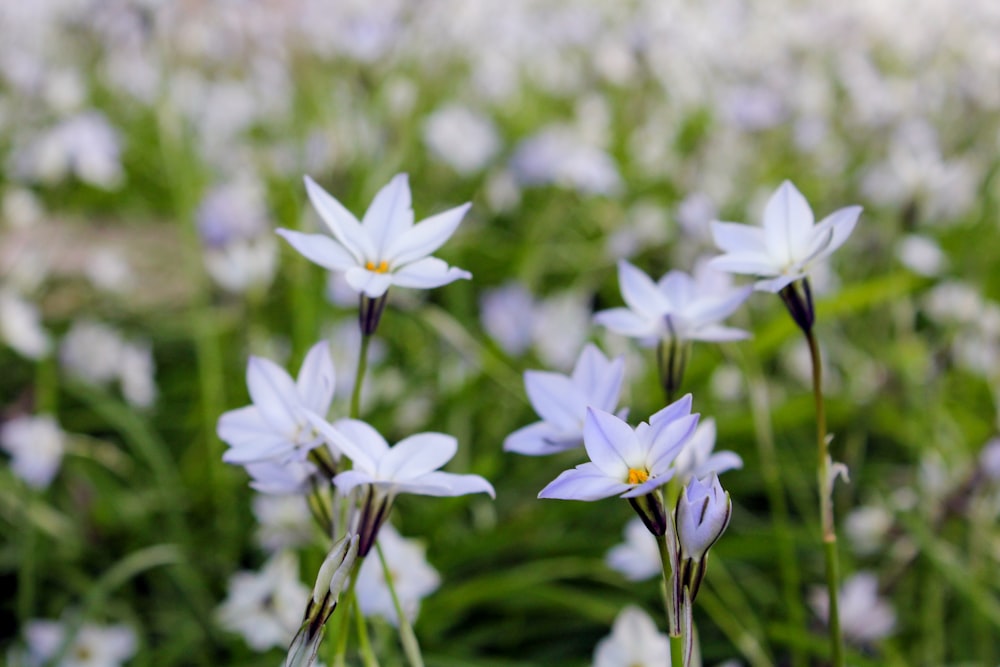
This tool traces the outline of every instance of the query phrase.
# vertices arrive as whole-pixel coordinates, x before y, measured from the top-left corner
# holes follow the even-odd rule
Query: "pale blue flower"
[[[592,343],[584,347],[570,376],[546,371],[526,371],[525,385],[529,401],[542,420],[517,430],[505,439],[504,450],[527,455],[546,455],[578,447],[582,442],[587,407],[607,412],[613,411],[617,404],[624,375],[624,357],[608,360]]]
[[[607,412],[588,408],[584,429],[584,445],[591,460],[561,474],[539,493],[539,498],[552,498],[591,501],[616,495],[625,498],[636,498],[650,493],[670,480],[676,474],[672,464],[693,433],[699,418],[699,414],[690,414],[692,398],[689,394],[653,415],[648,423],[642,423],[634,430],[616,416]]]
[[[323,234],[308,234],[286,229],[276,231],[309,260],[329,270],[344,272],[347,283],[356,291],[372,299],[382,296],[391,285],[423,289],[441,286],[459,279],[471,279],[471,274],[430,255],[452,236],[471,204],[466,204],[444,211],[415,225],[407,176],[400,173],[379,191],[361,221],[309,177],[304,178],[310,200],[334,238]]]
[[[719,280],[719,276],[702,264],[693,276],[681,271],[670,271],[656,283],[646,274],[623,259],[618,264],[620,289],[627,307],[610,309],[596,313],[594,321],[619,334],[639,339],[646,344],[655,344],[658,340],[699,341],[723,342],[745,339],[750,335],[742,330],[723,326],[719,323],[734,312],[746,299],[752,291],[752,287],[732,288]]]

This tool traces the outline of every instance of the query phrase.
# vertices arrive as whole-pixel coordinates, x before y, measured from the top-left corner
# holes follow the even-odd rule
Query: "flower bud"
[[[681,558],[700,561],[724,532],[730,520],[732,508],[730,496],[721,486],[717,474],[713,473],[706,481],[694,479],[683,489],[677,505],[675,518],[678,539],[681,550]]]

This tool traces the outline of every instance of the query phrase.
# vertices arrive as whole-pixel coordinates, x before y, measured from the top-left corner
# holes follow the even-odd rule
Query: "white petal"
[[[808,246],[811,239],[814,222],[813,213],[807,201],[791,182],[786,180],[770,198],[765,208],[763,225],[768,252],[779,264],[787,265],[808,255]]]
[[[663,300],[667,305],[666,312],[675,313],[682,310],[694,299],[695,285],[691,276],[682,271],[673,270],[669,272],[657,283],[657,287],[663,296]]]
[[[595,323],[605,327],[614,333],[635,338],[645,338],[659,335],[663,319],[658,317],[644,317],[626,308],[613,308],[596,313],[593,318]]]
[[[260,412],[263,419],[277,432],[290,436],[298,426],[300,408],[296,386],[289,375],[272,361],[258,357],[251,357],[248,364],[247,375],[247,386],[254,404]]]
[[[767,254],[763,230],[747,224],[716,221],[712,221],[711,230],[715,244],[726,253],[735,254],[749,253],[754,254]]]
[[[335,383],[335,370],[328,343],[324,340],[314,345],[306,355],[298,375],[296,385],[303,404],[321,417],[325,417],[329,409],[334,395]]]
[[[654,318],[664,313],[668,308],[661,293],[656,285],[649,276],[628,262],[623,260],[618,263],[618,269],[620,288],[623,298],[629,308],[645,318]]]
[[[329,270],[344,271],[353,266],[357,266],[359,262],[347,249],[329,236],[321,234],[308,234],[286,229],[278,229],[277,233],[288,241],[290,245],[307,259]]]
[[[412,227],[414,218],[407,174],[396,174],[388,184],[380,189],[365,214],[361,223],[367,236],[374,243],[376,255],[370,259],[388,260],[388,249],[394,241]]]
[[[531,456],[539,456],[552,454],[577,447],[582,444],[582,437],[578,435],[574,437],[568,437],[546,422],[540,421],[518,429],[506,437],[503,444],[503,450]]]
[[[729,470],[740,469],[743,467],[743,462],[741,457],[735,453],[730,451],[721,451],[711,455],[705,462],[700,465],[692,472],[693,476],[700,478],[704,477],[712,473],[720,474]]]
[[[334,198],[308,176],[304,178],[309,198],[315,208],[334,236],[359,262],[363,259],[371,259],[375,257],[375,249],[357,218]]]
[[[731,342],[745,340],[751,337],[750,333],[744,330],[732,327],[728,327],[719,325],[709,325],[698,328],[688,334],[689,339],[693,341],[718,342]]]
[[[693,304],[685,314],[698,324],[714,323],[723,320],[735,311],[750,295],[753,291],[752,286],[746,286],[712,298],[704,298]]]
[[[693,433],[698,423],[700,415],[696,413],[675,420],[659,430],[649,450],[649,464],[650,472],[660,476],[664,475],[669,467]]]
[[[760,280],[754,283],[754,289],[758,291],[764,291],[773,293],[777,293],[782,289],[796,280],[805,277],[805,273],[797,273],[789,275],[780,275],[770,279]]]
[[[390,449],[380,460],[377,475],[380,479],[411,480],[438,469],[453,458],[457,450],[457,441],[454,437],[439,433],[422,433],[405,438]]]
[[[572,373],[573,382],[578,387],[582,387],[587,399],[588,405],[609,412],[614,410],[617,404],[621,386],[624,376],[624,357],[620,356],[609,362],[594,344],[587,343]]]
[[[386,260],[395,265],[405,265],[430,255],[448,240],[452,235],[470,207],[472,203],[467,203],[440,213],[424,220],[391,240],[386,251]]]
[[[629,485],[607,475],[592,463],[585,463],[570,470],[564,471],[554,481],[550,483],[538,494],[538,498],[545,498],[575,500],[592,501],[620,494],[629,489]]]
[[[752,253],[745,252],[722,255],[712,258],[707,265],[714,270],[732,273],[763,276],[775,275],[781,271],[769,255],[761,253]]]
[[[450,267],[442,260],[432,257],[426,257],[403,267],[393,273],[392,283],[401,287],[427,289],[441,286],[462,279],[471,279],[471,273],[456,267]]]
[[[823,219],[816,227],[819,240],[825,241],[825,244],[815,249],[810,258],[811,261],[818,261],[830,255],[844,243],[853,231],[863,208],[859,206],[851,206],[840,209]]]
[[[361,470],[355,469],[339,472],[333,479],[333,482],[342,495],[346,495],[353,489],[358,486],[370,484],[375,481],[371,475]]]
[[[349,269],[345,272],[345,280],[352,289],[373,299],[383,295],[394,281],[392,274],[388,273],[379,273],[356,266]]]
[[[309,415],[310,422],[327,440],[331,445],[335,447],[351,460],[355,469],[361,469],[372,475],[376,472],[379,460],[388,452],[389,446],[382,436],[372,427],[363,421],[351,419],[340,419],[332,425],[314,415]]]
[[[524,375],[526,392],[532,406],[540,417],[561,432],[571,433],[579,431],[586,406],[584,398],[575,383],[565,375],[544,371],[526,371]]]
[[[412,481],[400,483],[396,486],[401,492],[440,497],[450,497],[478,493],[486,493],[495,499],[495,490],[488,480],[478,475],[468,474],[462,475],[444,472],[431,472]]]
[[[638,439],[628,424],[609,413],[588,408],[584,428],[584,444],[590,460],[608,476],[622,481],[627,477],[629,468],[634,465],[640,465],[645,457]]]

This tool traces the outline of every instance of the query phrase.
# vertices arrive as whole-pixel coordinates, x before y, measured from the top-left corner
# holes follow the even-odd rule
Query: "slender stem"
[[[362,335],[358,361],[355,378],[354,386],[352,392],[350,408],[350,417],[353,419],[358,419],[360,415],[360,400],[363,382],[365,375],[367,366],[369,345],[372,337],[363,333]]]
[[[831,476],[831,459],[829,453],[825,411],[822,388],[822,363],[818,343],[813,330],[809,328],[804,330],[809,345],[812,363],[813,389],[815,404],[817,432],[818,480],[822,536],[826,570],[826,580],[829,597],[828,623],[832,661],[833,667],[845,667],[844,645],[840,625],[838,596],[839,590],[839,560],[832,499],[833,483]]]
[[[348,586],[338,605],[338,609],[342,609],[337,635],[332,658],[333,667],[344,667],[351,616],[351,608],[356,602],[354,593],[362,558],[357,558],[352,569]]]
[[[365,667],[379,667],[379,663],[372,649],[369,639],[364,615],[361,610],[359,604],[354,605],[359,644],[359,648]]]
[[[669,640],[670,644],[670,655],[671,659],[670,663],[671,667],[684,667],[684,641],[682,636],[670,636]]]
[[[380,545],[376,542],[375,547],[383,570],[385,581],[391,596],[398,619],[400,639],[409,664],[413,667],[424,667],[421,651],[416,636],[399,600],[393,581],[393,577]]]

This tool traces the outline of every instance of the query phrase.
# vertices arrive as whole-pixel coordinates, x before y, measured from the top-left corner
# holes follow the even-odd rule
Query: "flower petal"
[[[391,240],[386,251],[386,259],[392,264],[400,266],[405,265],[432,254],[450,238],[471,206],[470,202],[429,217]]]
[[[744,330],[737,328],[718,325],[710,325],[697,328],[689,333],[689,339],[693,340],[709,342],[729,342],[745,340],[751,337],[750,333]]]
[[[377,260],[389,260],[388,249],[394,241],[412,227],[414,219],[408,177],[404,172],[396,175],[388,184],[379,190],[365,214],[361,223],[367,236],[373,244],[376,254],[368,259]]]
[[[290,437],[298,426],[301,408],[296,387],[288,373],[273,362],[267,359],[251,356],[247,367],[247,386],[252,400],[264,420],[277,432]]]
[[[714,257],[708,262],[708,266],[714,270],[740,274],[764,276],[769,276],[778,274],[780,270],[768,255],[761,253],[734,253]]]
[[[620,289],[622,296],[628,307],[639,315],[650,319],[658,317],[669,310],[669,306],[665,301],[658,287],[649,276],[627,261],[621,260],[618,264],[618,270]]]
[[[392,447],[379,461],[377,475],[378,479],[411,480],[438,469],[453,458],[457,450],[457,439],[449,435],[438,433],[421,433],[406,438]]]
[[[478,475],[470,474],[456,474],[444,472],[432,472],[411,481],[399,483],[397,487],[401,492],[440,497],[450,497],[478,493],[486,493],[495,499],[495,490],[488,480]]]
[[[383,295],[394,281],[392,274],[375,272],[358,266],[348,269],[345,273],[345,280],[352,289],[373,299]]]
[[[223,462],[239,464],[251,461],[257,461],[278,456],[294,445],[285,437],[274,431],[264,419],[256,406],[252,405],[226,412],[219,419],[217,425],[217,434],[221,440],[229,444],[230,448],[223,455]]]
[[[324,437],[330,444],[351,460],[355,469],[360,469],[370,474],[375,474],[380,460],[389,450],[388,443],[375,429],[365,422],[352,419],[340,419],[332,425],[315,415],[309,415],[309,421]]]
[[[277,234],[286,239],[292,247],[307,259],[329,270],[344,271],[353,266],[357,266],[359,262],[347,249],[329,236],[322,234],[308,234],[282,228],[276,230]]]
[[[472,277],[471,273],[456,267],[450,267],[442,260],[432,257],[426,257],[401,268],[392,274],[392,283],[401,287],[427,289],[441,286],[462,279],[468,279]]]
[[[545,498],[575,500],[592,501],[617,495],[630,489],[629,485],[607,475],[593,463],[584,463],[573,469],[565,471],[549,484],[538,494],[538,498]]]
[[[750,295],[754,288],[750,285],[724,292],[713,298],[703,298],[696,301],[686,313],[688,317],[698,324],[715,323],[726,318],[736,310]]]
[[[644,317],[627,308],[620,307],[601,311],[595,314],[593,320],[597,324],[603,326],[615,333],[634,338],[645,338],[659,335],[661,318]]]
[[[738,454],[727,450],[714,453],[706,459],[703,463],[696,467],[692,474],[695,478],[701,478],[713,473],[720,474],[726,471],[743,468],[743,463],[742,459]]]
[[[633,487],[619,496],[623,498],[633,498],[646,495],[663,485],[669,482],[673,477],[676,471],[669,468],[658,474],[650,477],[647,481]]]
[[[770,198],[765,208],[763,224],[765,242],[769,254],[780,265],[787,265],[807,257],[809,243],[812,237],[814,218],[811,208],[805,198],[791,182],[786,180]]]
[[[375,257],[375,249],[357,218],[338,201],[312,180],[308,175],[304,178],[309,198],[315,209],[326,224],[335,238],[354,256],[358,263]]]
[[[795,273],[790,275],[779,275],[776,277],[757,281],[754,285],[755,291],[764,291],[773,293],[777,293],[786,286],[799,279],[805,277],[805,273]]]
[[[609,412],[614,410],[617,404],[624,375],[624,357],[620,356],[609,361],[594,344],[588,343],[584,348],[574,368],[571,378],[577,387],[582,387],[586,397],[588,405]]]
[[[577,447],[582,444],[582,436],[568,437],[545,421],[539,421],[516,430],[505,438],[502,450],[530,456],[539,456],[552,454]]]
[[[365,471],[358,469],[352,469],[341,472],[334,476],[333,482],[342,495],[346,495],[357,486],[370,484],[375,481],[373,477]]]
[[[816,227],[818,241],[825,241],[825,243],[816,248],[811,249],[810,260],[817,261],[824,259],[840,247],[847,239],[853,231],[863,209],[859,206],[850,206],[838,210],[823,219]]]
[[[321,417],[325,417],[329,409],[334,395],[335,385],[335,370],[327,341],[321,341],[311,348],[304,359],[297,378],[296,385],[304,406],[316,413]]]
[[[645,458],[641,444],[630,426],[612,414],[588,407],[584,427],[584,444],[591,461],[608,476],[618,480],[627,479],[629,467],[642,465]]]
[[[658,476],[663,476],[694,432],[700,417],[699,413],[695,413],[673,421],[658,430],[649,449],[648,462],[650,472]]]
[[[571,433],[580,431],[585,410],[587,406],[585,399],[577,385],[567,376],[553,372],[528,370],[524,374],[525,388],[530,402],[537,414],[559,431]]]
[[[763,229],[742,223],[714,221],[711,224],[711,231],[715,244],[726,253],[733,254],[741,254],[745,253],[767,255],[767,248],[765,242]]]

